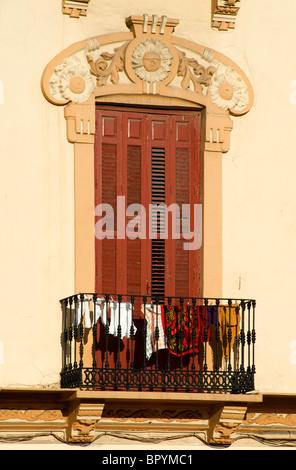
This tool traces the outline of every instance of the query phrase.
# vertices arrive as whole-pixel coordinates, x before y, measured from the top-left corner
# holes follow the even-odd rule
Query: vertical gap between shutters
[[[165,290],[165,239],[159,237],[166,232],[165,231],[164,207],[152,215],[152,219],[150,222],[152,225],[152,233],[157,237],[152,239],[151,268],[151,291],[153,299],[158,298],[159,302],[164,302]],[[165,205],[165,182],[165,148],[151,148],[151,194],[152,204]]]

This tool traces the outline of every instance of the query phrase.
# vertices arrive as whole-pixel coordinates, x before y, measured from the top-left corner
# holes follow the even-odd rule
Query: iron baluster
[[[116,365],[119,370],[121,369],[121,358],[120,354],[121,344],[122,326],[121,325],[121,311],[122,295],[118,295],[118,327],[117,331],[118,341],[118,358],[116,364]]]
[[[252,323],[252,342],[253,346],[252,357],[252,374],[255,374],[256,369],[255,368],[255,344],[256,340],[255,321],[255,313],[256,301],[254,300],[250,303],[252,303],[253,314]]]
[[[67,355],[69,336],[68,338],[67,321],[67,313],[68,299],[65,299],[63,303],[62,301],[64,316],[64,326],[63,345],[63,353],[64,351],[63,360],[63,369],[66,370],[67,370],[68,367],[67,362]]]
[[[167,301],[168,317],[166,322],[164,323],[167,325],[166,330],[166,334],[167,354],[167,370],[170,375],[171,369],[171,355],[169,345],[170,345],[171,335],[171,326],[170,315],[170,311],[172,304],[172,297],[168,297]]]
[[[74,330],[74,369],[76,369],[78,365],[77,362],[77,350],[78,332],[78,322],[77,324],[78,319],[76,315],[76,312],[78,308],[77,303],[79,302],[76,294],[74,298],[75,307],[75,311]]]
[[[183,370],[183,350],[184,344],[183,346],[184,336],[184,322],[185,318],[184,309],[184,300],[181,296],[181,298],[179,298],[180,308],[180,313],[179,317],[180,325],[180,331],[179,342],[180,348],[179,352],[180,356],[180,368],[182,372]]]
[[[143,341],[143,368],[146,369],[146,360],[147,342],[147,329],[146,312],[147,296],[143,296],[143,318],[144,316],[143,323],[142,335]]]
[[[241,360],[240,371],[243,375],[245,372],[245,345],[246,341],[245,336],[245,302],[243,299],[241,302],[241,327],[240,334],[241,354]]]
[[[131,344],[131,360],[130,367],[132,371],[134,368],[134,335],[135,337],[134,328],[134,322],[133,324],[134,318],[134,302],[135,298],[132,294],[130,299],[131,303],[131,307],[132,311],[131,322],[130,332]]]
[[[250,355],[251,341],[251,334],[250,315],[250,310],[251,306],[250,302],[247,302],[247,314],[248,318],[247,319],[248,323],[247,330],[247,336],[248,354],[248,362],[247,371],[250,376],[251,373],[251,359]]]
[[[232,325],[231,321],[231,317],[232,301],[230,298],[228,301],[229,310],[228,308],[228,312],[229,316],[228,321],[227,338],[228,352],[229,350],[228,365],[228,371],[230,372],[232,371],[231,358],[231,346],[232,334],[231,325]],[[227,321],[227,313],[226,315],[226,323]]]
[[[159,317],[158,306],[159,308],[159,301],[158,296],[155,297],[156,315],[156,323],[155,332],[156,350],[156,360],[155,367],[158,372],[159,367],[158,358],[158,351],[159,333],[159,329],[158,325]]]
[[[215,371],[218,371],[219,369],[219,347],[221,339],[220,338],[220,331],[219,316],[220,300],[218,299],[216,299],[216,306],[217,312],[216,319],[215,338],[216,354],[215,367]]]
[[[105,295],[105,305],[104,305],[106,310],[105,311],[105,341],[106,347],[105,354],[106,352],[105,361],[105,367],[108,371],[109,367],[109,355],[108,357],[109,351],[108,352],[109,344],[109,321],[108,317],[109,305],[109,294]]]
[[[73,345],[72,347],[73,335],[73,324],[72,313],[73,297],[70,297],[69,300],[70,317],[69,322],[69,333],[68,337],[69,339],[69,369],[72,369],[72,353]]]
[[[93,296],[93,324],[92,328],[93,338],[93,352],[92,350],[93,357],[93,361],[92,366],[93,364],[93,369],[95,370],[97,366],[96,358],[97,342],[97,296],[95,293]]]
[[[80,327],[79,331],[80,335],[80,360],[79,364],[80,368],[83,368],[83,354],[84,350],[83,345],[83,338],[84,332],[83,323],[82,318],[83,320],[83,308],[84,296],[85,295],[81,294],[80,299],[81,300],[80,303],[81,314],[80,319]]]
[[[206,371],[208,370],[207,359],[207,352],[208,334],[208,314],[207,310],[208,306],[208,298],[204,299],[204,309],[205,313],[204,318],[204,339],[203,337],[204,343],[204,359],[205,363],[204,366],[204,370]]]
[[[191,319],[192,317],[191,333],[192,353],[192,363],[191,367],[192,371],[195,371],[195,366],[196,356],[195,358],[196,352],[197,335],[196,326],[197,319],[196,310],[196,300],[194,297],[192,300],[192,307],[191,305],[192,310],[192,314]]]

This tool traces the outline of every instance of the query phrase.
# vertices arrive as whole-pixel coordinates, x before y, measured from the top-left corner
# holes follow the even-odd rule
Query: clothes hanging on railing
[[[218,325],[218,306],[216,305],[208,305],[207,308],[207,313],[208,321],[210,325]]]
[[[136,334],[137,329],[133,322],[132,315],[133,314],[132,303],[126,302],[110,301],[110,316],[109,333],[115,336],[118,336],[118,330],[119,324],[121,327],[121,339],[124,337],[129,338],[131,335],[131,330],[133,326],[133,334]]]
[[[132,320],[132,304],[128,302],[119,302],[111,300],[108,304],[104,298],[97,298],[94,304],[93,313],[91,316],[90,303],[92,296],[86,296],[82,299],[78,297],[75,306],[75,325],[79,325],[84,317],[84,324],[85,328],[91,328],[101,318],[102,323],[104,326],[109,325],[109,334],[116,336],[118,335],[118,326],[121,325],[121,339],[124,337],[129,338],[131,334],[131,328],[133,325],[133,333],[136,333],[137,329]]]
[[[165,349],[167,348],[165,334],[163,328],[162,309],[160,305],[157,306],[152,304],[146,304],[141,306],[141,310],[144,318],[146,322],[146,358],[149,360],[153,352],[155,352],[158,350]],[[156,333],[156,327],[158,330],[158,336]]]
[[[206,314],[205,307],[197,307],[194,309],[190,306],[171,306],[169,307],[165,305],[162,308],[163,316],[162,314],[167,341],[167,346],[171,353],[177,356],[188,354],[199,351],[201,343],[205,342],[206,338],[205,337],[206,323],[207,325],[207,341],[211,341],[212,337],[209,320]]]
[[[106,308],[105,307],[106,303],[104,298],[97,298],[94,304],[94,308],[93,315],[91,315],[90,303],[93,297],[84,295],[82,300],[78,295],[75,305],[75,317],[74,324],[78,326],[84,317],[84,324],[85,328],[91,328],[97,322],[100,317],[104,320],[107,316]]]
[[[205,326],[207,317],[207,341],[212,341],[212,333],[210,327],[210,322],[218,316],[212,316],[212,320],[206,314],[205,307],[197,307],[194,309],[189,306],[179,307],[181,306],[170,306],[162,305],[146,304],[141,306],[142,314],[146,322],[146,358],[149,360],[153,352],[163,349],[169,349],[171,353],[178,356],[199,351],[200,344],[205,342]],[[158,327],[158,335],[156,333],[156,327]],[[156,336],[158,336],[158,340],[156,340]]]
[[[77,296],[77,299],[75,303],[75,317],[74,324],[75,326],[79,325],[83,317],[85,324],[85,328],[91,328],[92,324],[90,316],[90,305],[91,297],[89,296],[83,296],[82,300],[80,296]]]
[[[193,316],[190,307],[168,306],[162,306],[164,327],[166,334],[167,342],[167,346],[171,353],[177,356],[193,352],[194,351],[198,352],[199,335],[198,330],[198,324],[197,317]]]
[[[107,303],[105,299],[103,298],[97,297],[94,303],[94,304],[93,325],[97,323],[100,317],[102,322],[105,325],[107,321],[108,313]]]
[[[235,341],[238,338],[240,330],[240,309],[238,304],[233,304],[232,306],[224,305],[219,307],[218,312],[219,326],[220,340],[221,340],[223,356],[228,359],[229,353],[231,351]],[[231,332],[231,339],[229,336],[229,327]]]

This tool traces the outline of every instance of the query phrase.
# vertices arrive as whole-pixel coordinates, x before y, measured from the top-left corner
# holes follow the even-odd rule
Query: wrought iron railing
[[[121,295],[77,294],[62,300],[63,320],[62,348],[63,364],[61,375],[61,387],[100,390],[128,390],[151,391],[245,393],[254,390],[255,358],[255,301],[247,299],[179,298],[168,297],[160,301],[156,298],[145,296]]]

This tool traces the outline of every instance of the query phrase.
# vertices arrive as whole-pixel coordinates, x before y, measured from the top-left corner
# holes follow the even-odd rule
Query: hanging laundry
[[[215,319],[214,312],[208,307],[203,306],[199,306],[197,307],[198,329],[199,334],[198,339],[200,344],[201,343],[212,341],[213,337],[211,327],[210,329],[211,322]],[[206,325],[207,323],[207,337],[205,337],[205,333]]]
[[[216,305],[208,305],[207,308],[208,321],[210,325],[218,325],[218,306]]]
[[[102,323],[105,325],[107,321],[108,305],[105,299],[103,298],[96,298],[95,302],[94,303],[93,325],[96,324],[100,317],[102,319]]]
[[[199,351],[200,343],[205,341],[205,329],[206,322],[205,307],[198,307],[195,309],[189,306],[170,306],[172,307],[163,306],[163,310],[164,328],[166,332],[167,340],[167,345],[171,353],[178,356]],[[207,319],[208,330],[207,335],[207,341],[212,339],[208,317]]]
[[[92,298],[89,296],[81,295],[77,295],[77,300],[75,304],[75,316],[74,325],[77,326],[79,325],[83,317],[84,317],[84,324],[85,328],[91,328],[92,325],[90,317],[90,302]],[[82,299],[80,298],[83,297]]]
[[[124,337],[129,338],[131,335],[131,329],[133,326],[133,334],[135,334],[137,330],[136,326],[134,325],[132,317],[133,313],[132,304],[127,302],[110,301],[110,310],[111,314],[110,316],[109,333],[115,336],[118,336],[118,330],[119,324],[121,327],[121,339]]]
[[[141,311],[146,322],[146,358],[149,360],[153,352],[155,352],[158,350],[165,349],[167,348],[165,334],[163,329],[162,310],[160,305],[157,306],[153,304],[143,304],[141,307]],[[156,334],[158,328],[158,336]]]
[[[224,357],[229,358],[229,352],[231,351],[235,341],[238,337],[240,330],[240,310],[239,305],[233,304],[231,307],[227,305],[220,306],[218,310],[219,326],[220,338]],[[231,338],[229,338],[229,327],[231,332]]]

